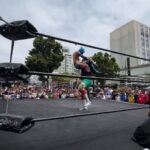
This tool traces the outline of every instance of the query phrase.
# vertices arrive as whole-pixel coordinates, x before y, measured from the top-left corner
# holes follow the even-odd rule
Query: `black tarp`
[[[29,70],[29,68],[22,64],[18,63],[0,63],[0,75],[15,74],[27,74]]]
[[[33,33],[37,32],[37,30],[29,21],[25,20],[19,20],[21,21],[16,21],[1,25],[0,28],[0,34],[4,36],[4,37],[14,41],[15,40],[21,40],[30,38],[34,38],[34,35],[28,33]]]
[[[0,63],[0,81],[9,81],[20,80],[24,80],[26,81],[29,77],[29,75],[27,75],[29,70],[29,68],[22,64],[18,63]]]

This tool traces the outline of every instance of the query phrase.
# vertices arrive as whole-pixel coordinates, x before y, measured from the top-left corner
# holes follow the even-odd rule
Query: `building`
[[[72,73],[72,57],[68,48],[64,48],[63,51],[64,60],[61,62],[61,66],[56,70],[55,69],[54,73],[62,73],[60,74],[65,73],[70,73],[68,74]]]
[[[79,70],[76,69],[73,64],[72,59],[72,54],[71,56],[70,52],[68,48],[64,48],[63,51],[64,60],[61,62],[61,66],[56,70],[55,69],[54,73],[58,73],[63,74],[63,73],[74,74],[79,74]]]
[[[122,26],[110,33],[110,48],[111,50],[127,54],[144,58],[149,59],[150,59],[150,27],[139,22],[134,20],[133,20]],[[148,61],[132,58],[130,56],[130,60],[131,74],[146,74],[150,73],[150,61]],[[123,71],[125,71],[127,67],[127,57],[125,56],[112,53],[112,56],[115,57],[117,62],[122,70]],[[142,67],[142,71],[141,73],[141,69]]]

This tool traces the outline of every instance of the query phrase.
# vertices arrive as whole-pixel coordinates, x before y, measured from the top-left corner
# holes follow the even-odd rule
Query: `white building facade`
[[[74,74],[79,74],[80,73],[79,70],[76,69],[73,64],[72,55],[71,56],[70,52],[68,48],[64,48],[63,51],[64,60],[61,62],[61,65],[58,69],[54,71],[54,73],[58,73],[63,74],[63,73]]]
[[[150,27],[139,22],[134,20],[133,20],[122,26],[110,33],[110,49],[114,51],[123,53],[127,54],[144,58],[149,59],[150,59]],[[131,74],[146,74],[150,73],[150,61],[148,61],[132,58],[130,57]],[[127,66],[127,57],[125,56],[112,53],[111,55],[116,58],[116,60],[119,65],[121,69],[125,70]],[[145,68],[145,70],[143,66],[147,66]],[[142,67],[142,71],[141,73],[141,69]]]

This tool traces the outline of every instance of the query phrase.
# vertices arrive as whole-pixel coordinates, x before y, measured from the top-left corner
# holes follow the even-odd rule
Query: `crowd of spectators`
[[[57,88],[59,87],[49,88],[51,87],[33,86],[21,86],[11,85],[11,87],[0,87],[0,95],[1,99],[8,100],[13,100],[30,99],[34,99],[32,100],[41,99],[62,99],[72,97],[77,97],[78,92],[76,91],[78,90],[67,87]]]
[[[79,94],[77,89],[75,89],[68,87],[60,87],[62,88],[55,87],[51,88],[53,87],[46,88],[48,87],[29,86],[13,85],[10,86],[12,87],[0,87],[0,95],[1,99],[8,100],[12,100],[31,99],[35,100],[38,99],[52,99],[59,100],[57,99],[75,98],[79,98]],[[133,103],[146,104],[150,103],[150,92],[147,90],[140,89],[138,88],[122,87],[115,89],[108,87],[101,88],[97,87],[97,88],[90,87],[88,92],[90,98],[96,98],[96,100],[115,100],[119,102],[128,102]]]
[[[115,100],[119,102],[127,102],[134,103],[145,104],[149,104],[150,102],[150,91],[148,90],[141,89],[137,88],[123,87],[119,87],[121,88],[114,89],[107,87],[103,89],[100,89],[99,87],[99,93],[98,91],[97,97],[99,97],[101,99],[108,99]]]

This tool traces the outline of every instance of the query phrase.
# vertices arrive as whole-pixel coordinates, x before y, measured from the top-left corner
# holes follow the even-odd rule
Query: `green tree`
[[[107,53],[103,53],[99,52],[95,54],[92,56],[92,58],[93,60],[100,69],[100,71],[102,71],[105,75],[106,73],[108,77],[117,77],[118,75],[118,73],[120,70],[119,66],[116,62],[115,58],[111,57],[112,56]],[[103,83],[104,85],[104,81],[100,81],[102,85]]]
[[[63,55],[63,51],[62,53],[63,48],[61,44],[57,42],[53,39],[49,38],[37,37],[33,42],[33,47],[29,52],[29,57],[28,55],[25,62],[26,64],[30,69],[30,70],[34,71],[45,72],[49,72],[49,73],[53,72],[53,70],[57,69],[61,64],[61,60],[62,62],[64,58]],[[42,76],[41,75],[41,79],[44,79],[48,80]]]

